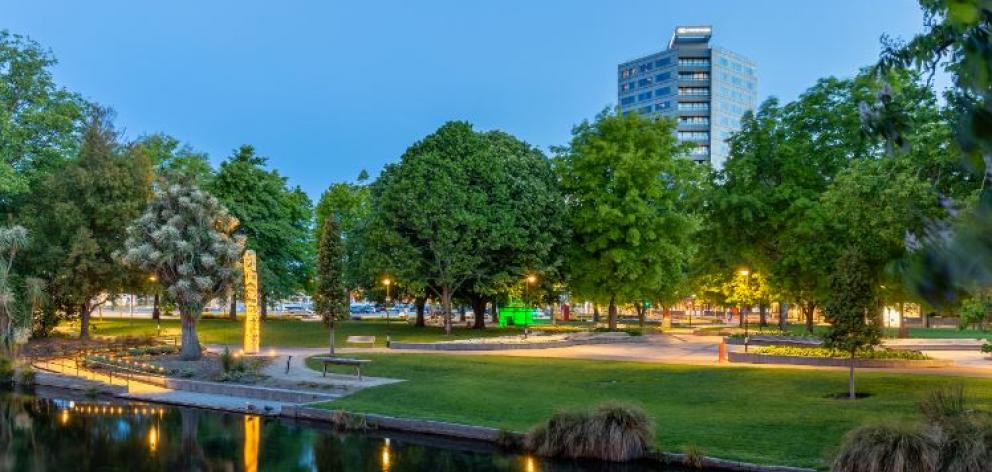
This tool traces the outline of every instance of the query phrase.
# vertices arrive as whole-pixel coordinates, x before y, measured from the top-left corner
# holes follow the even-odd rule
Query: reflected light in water
[[[258,472],[258,459],[260,436],[260,417],[248,415],[244,417],[244,468],[245,472]]]
[[[148,437],[148,441],[150,452],[155,453],[157,449],[159,438],[159,432],[157,426],[153,426],[149,431]]]
[[[69,419],[69,412],[66,408],[61,411],[60,418],[60,422],[62,425],[66,425],[68,423]]]
[[[535,460],[532,456],[525,456],[525,472],[537,472],[538,470]]]

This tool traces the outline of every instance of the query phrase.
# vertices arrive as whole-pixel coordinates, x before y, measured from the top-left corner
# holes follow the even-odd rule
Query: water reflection
[[[204,410],[72,397],[64,391],[40,391],[35,395],[0,391],[0,470],[35,471],[55,470],[162,471],[356,471],[368,472],[383,471],[523,471],[565,472],[583,470],[606,470],[620,472],[637,472],[657,469],[645,464],[619,464],[548,462],[529,456],[499,453],[485,444],[446,440],[442,438],[373,431],[361,434],[339,432],[323,425],[254,416],[225,414]]]

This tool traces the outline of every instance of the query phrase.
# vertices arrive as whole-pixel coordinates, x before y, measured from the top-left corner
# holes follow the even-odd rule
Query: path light
[[[382,282],[386,289],[386,307],[385,305],[386,313],[387,330],[388,332],[388,327],[390,323],[389,304],[390,300],[390,289],[392,281],[389,277],[385,277]]]

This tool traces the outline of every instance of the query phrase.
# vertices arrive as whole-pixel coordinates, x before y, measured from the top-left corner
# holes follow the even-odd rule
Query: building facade
[[[681,26],[676,28],[666,50],[623,63],[618,66],[618,101],[622,114],[636,113],[667,116],[677,119],[677,139],[696,145],[688,156],[697,161],[710,163],[716,168],[721,168],[730,150],[725,140],[740,127],[740,120],[745,111],[755,109],[757,100],[757,81],[755,64],[745,57],[722,48],[710,46],[712,28],[708,26]]]

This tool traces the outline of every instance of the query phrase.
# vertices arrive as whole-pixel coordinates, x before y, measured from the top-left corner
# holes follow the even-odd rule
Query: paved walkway
[[[478,351],[391,350],[384,348],[345,348],[336,350],[340,354],[383,353],[400,355],[417,353],[441,355],[484,356],[500,356],[622,361],[719,367],[729,367],[845,370],[845,367],[806,366],[735,363],[718,363],[718,349],[722,338],[718,336],[699,336],[678,334],[650,335],[645,343],[587,345],[542,349]],[[910,374],[974,377],[992,378],[992,362],[988,355],[975,351],[952,351],[941,350],[923,352],[934,359],[945,359],[955,361],[954,367],[901,369],[887,368],[858,368],[859,373],[865,371]],[[326,354],[326,348],[294,348],[276,350],[279,356],[294,355],[293,363],[303,369],[302,359],[310,356]],[[743,350],[743,346],[728,345],[728,350]],[[320,372],[305,375],[320,377]]]

